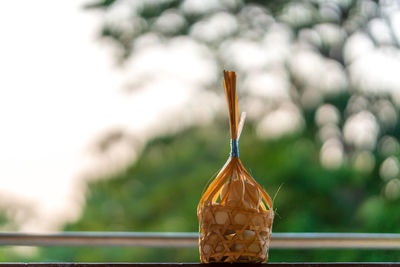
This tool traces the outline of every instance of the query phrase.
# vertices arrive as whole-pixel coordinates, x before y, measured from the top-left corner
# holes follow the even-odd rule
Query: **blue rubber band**
[[[239,152],[238,139],[231,139],[231,157],[239,157]]]

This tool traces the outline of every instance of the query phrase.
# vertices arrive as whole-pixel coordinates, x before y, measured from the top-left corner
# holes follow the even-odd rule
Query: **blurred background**
[[[275,199],[276,214],[274,232],[345,232],[400,233],[400,175],[399,148],[400,126],[399,114],[400,96],[400,2],[393,0],[302,0],[298,1],[156,0],[32,1],[3,2],[0,17],[1,42],[0,52],[0,230],[29,232],[76,231],[198,231],[196,207],[207,181],[224,165],[229,153],[228,120],[222,82],[222,69],[235,70],[238,76],[239,109],[248,113],[240,145],[241,159],[248,170],[272,197],[282,185]],[[199,261],[198,249],[113,248],[59,247],[42,248],[21,247],[0,247],[0,261]],[[337,250],[272,250],[269,261],[400,261],[400,254],[395,251]]]

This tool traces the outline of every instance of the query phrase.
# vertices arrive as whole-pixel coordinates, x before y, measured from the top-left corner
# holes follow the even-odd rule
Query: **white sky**
[[[95,35],[99,17],[88,12],[83,12],[80,8],[82,1],[48,1],[12,1],[3,3],[0,12],[0,30],[1,34],[0,57],[0,198],[5,199],[13,197],[22,198],[40,209],[42,214],[62,210],[66,204],[65,200],[71,192],[71,186],[73,179],[84,164],[85,146],[98,131],[112,125],[124,107],[124,98],[118,94],[119,74],[112,68],[111,57],[96,43]],[[36,230],[48,227],[44,224]]]
[[[13,216],[22,226],[22,231],[43,231],[54,230],[66,220],[77,218],[85,190],[80,180],[88,170],[100,167],[107,169],[110,162],[100,162],[92,157],[90,145],[105,131],[116,128],[127,129],[141,137],[158,131],[157,121],[168,121],[168,112],[180,112],[180,106],[188,102],[190,93],[196,93],[197,85],[204,86],[205,77],[215,74],[215,67],[205,54],[204,48],[197,46],[188,39],[177,40],[181,43],[179,50],[173,43],[164,47],[154,44],[153,51],[148,51],[149,45],[122,69],[116,68],[109,45],[99,42],[96,34],[102,18],[100,13],[81,10],[84,1],[73,0],[61,1],[42,0],[38,1],[8,1],[3,3],[0,12],[0,115],[0,208],[15,202],[32,207],[34,216],[27,217],[17,211]],[[142,84],[142,90],[135,94],[125,94],[122,89],[128,80],[138,80],[155,67],[172,79],[164,77],[153,79],[151,84]],[[196,97],[196,105],[190,105],[192,111],[185,114],[187,122],[193,120],[191,113],[209,120],[210,114],[200,112],[195,106],[202,107],[204,100],[212,107],[211,95]],[[186,68],[191,62],[196,62],[195,70]],[[189,56],[179,57],[179,53],[192,52]],[[107,155],[106,161],[112,159],[113,155]],[[201,54],[196,58],[194,50]],[[125,148],[120,146],[122,156]],[[171,61],[176,68],[171,68]],[[203,74],[202,69],[209,71]],[[169,49],[168,53],[162,50]]]
[[[8,1],[3,3],[0,12],[0,96],[0,198],[7,203],[20,198],[36,208],[43,222],[26,223],[23,230],[36,231],[51,229],[54,223],[52,218],[60,216],[69,217],[65,213],[71,205],[76,206],[72,201],[65,201],[74,196],[73,188],[80,173],[89,164],[87,152],[88,145],[102,130],[117,126],[141,127],[148,119],[144,114],[138,114],[138,110],[143,110],[143,101],[137,101],[122,94],[120,88],[122,77],[113,65],[110,51],[104,50],[96,39],[96,31],[100,24],[99,14],[86,12],[81,9],[82,1],[47,1]]]

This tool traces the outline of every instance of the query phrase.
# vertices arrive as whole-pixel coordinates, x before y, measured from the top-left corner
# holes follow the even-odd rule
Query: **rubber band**
[[[238,139],[231,139],[231,157],[239,157],[239,152]]]

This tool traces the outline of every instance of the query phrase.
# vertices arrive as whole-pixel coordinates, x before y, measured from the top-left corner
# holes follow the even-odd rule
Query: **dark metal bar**
[[[232,267],[239,266],[237,267],[250,266],[245,264],[236,264],[212,263],[208,264],[192,263],[0,263],[0,267],[201,267],[205,266],[210,267],[216,267],[227,266]],[[320,263],[316,262],[310,263],[279,263],[271,262],[267,264],[251,264],[252,266],[265,267],[334,267],[396,267],[400,266],[400,263],[386,262],[353,262],[349,263],[345,262],[335,263],[328,262]]]
[[[151,247],[194,247],[198,246],[198,233],[159,233],[153,232],[149,233],[129,232],[68,232],[44,234],[12,233],[4,232],[0,234],[0,245],[21,246],[128,246]],[[359,233],[273,233],[271,240],[271,248],[290,249],[395,249],[400,249],[400,234],[381,234]]]

